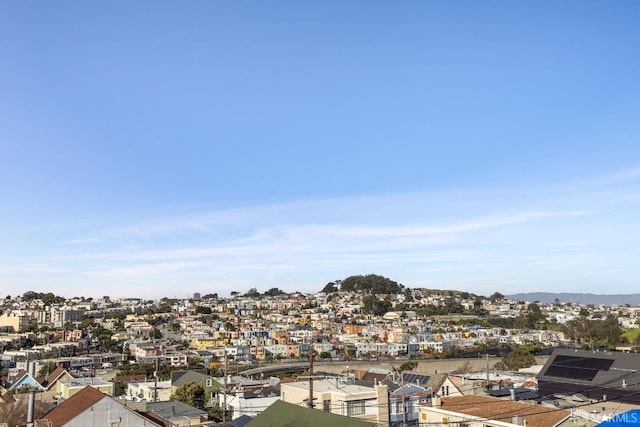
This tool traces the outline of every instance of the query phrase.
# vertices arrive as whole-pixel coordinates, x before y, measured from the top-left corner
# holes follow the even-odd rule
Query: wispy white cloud
[[[612,263],[599,249],[604,242],[622,252],[624,245],[616,246],[623,229],[628,231],[627,240],[634,235],[634,228],[625,228],[632,218],[628,213],[638,210],[638,199],[626,198],[613,208],[602,198],[578,198],[582,188],[551,194],[531,193],[535,198],[525,198],[503,191],[476,190],[297,201],[287,203],[196,211],[106,225],[99,229],[70,230],[69,234],[92,236],[87,238],[59,239],[46,254],[26,262],[2,261],[5,276],[64,272],[80,283],[103,280],[107,283],[167,283],[236,283],[257,286],[261,283],[293,283],[299,289],[310,280],[331,280],[348,274],[375,273],[387,275],[412,286],[422,283],[476,283],[489,286],[518,278],[524,284],[537,280],[558,280],[571,274],[583,277],[582,271],[605,268]],[[633,169],[601,181],[614,185],[635,179],[639,172]],[[625,214],[607,223],[609,228],[593,227],[609,218],[610,212]],[[620,269],[632,262],[625,258]]]
[[[640,166],[622,169],[609,173],[604,174],[591,178],[562,184],[556,187],[557,190],[564,191],[593,190],[605,187],[611,187],[617,184],[621,184],[634,181],[640,179]]]
[[[172,273],[195,268],[203,266],[201,263],[187,262],[166,262],[164,263],[151,263],[147,264],[133,265],[122,267],[107,268],[99,270],[91,270],[85,273],[85,275],[109,278],[143,278],[154,277],[169,273]]]
[[[77,239],[74,239],[68,240],[61,242],[61,245],[86,245],[91,244],[100,243],[100,240],[96,238],[81,238]]]
[[[10,273],[33,274],[52,274],[65,273],[70,272],[68,268],[61,267],[57,267],[42,263],[34,263],[32,264],[26,263],[24,264],[4,265],[2,268],[4,274]]]

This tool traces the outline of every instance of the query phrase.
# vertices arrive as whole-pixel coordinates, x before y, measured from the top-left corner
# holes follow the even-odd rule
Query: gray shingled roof
[[[168,420],[177,417],[192,417],[203,416],[207,414],[205,411],[199,409],[178,401],[172,400],[174,401],[160,402],[149,402],[146,406],[147,411],[152,412],[163,418]]]

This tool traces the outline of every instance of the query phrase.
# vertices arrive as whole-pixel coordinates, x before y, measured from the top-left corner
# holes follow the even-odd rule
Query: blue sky
[[[97,3],[67,2],[3,2],[0,11],[0,297],[35,290],[70,296],[140,296],[149,298],[277,287],[287,290],[317,291],[330,281],[354,274],[382,274],[407,286],[466,290],[481,294],[535,291],[626,293],[637,291],[640,275],[640,54],[639,3],[634,1],[342,2],[171,2],[153,1]]]

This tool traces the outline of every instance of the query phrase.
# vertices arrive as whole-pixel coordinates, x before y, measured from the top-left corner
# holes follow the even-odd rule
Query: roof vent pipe
[[[33,427],[34,425],[35,393],[34,391],[31,391],[29,395],[28,403],[27,424],[28,427]]]

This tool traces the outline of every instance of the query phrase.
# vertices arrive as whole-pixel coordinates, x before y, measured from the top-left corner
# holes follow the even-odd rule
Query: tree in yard
[[[544,317],[544,316],[539,305],[535,302],[528,305],[527,310],[527,318],[529,327],[534,328],[536,324],[540,322]]]
[[[24,394],[32,392],[39,392],[43,390],[35,386],[28,384],[26,384],[21,386],[16,390],[16,394]]]
[[[202,314],[207,315],[212,314],[212,310],[210,307],[204,306],[197,306],[195,310],[196,314]]]
[[[474,305],[473,312],[478,315],[481,315],[485,313],[484,307],[483,304],[483,297],[476,297],[474,300]]]
[[[458,366],[455,370],[456,373],[461,374],[472,372],[473,368],[469,360],[466,360],[462,365]]]
[[[363,312],[366,314],[372,314],[378,316],[382,316],[392,308],[392,302],[386,299],[380,299],[375,295],[368,295],[363,298]]]
[[[45,378],[52,372],[56,369],[54,362],[49,362],[44,365],[39,369],[38,373],[38,377],[45,377]]]
[[[114,384],[114,389],[113,396],[117,397],[125,394],[125,386],[123,382],[119,381],[115,381]]]
[[[403,363],[399,366],[399,371],[402,372],[407,371],[411,371],[417,368],[418,366],[418,362],[412,361],[408,361]]]
[[[233,409],[231,408],[224,411],[222,407],[218,405],[216,405],[210,409],[209,409],[208,413],[212,420],[216,422],[222,422],[226,417],[226,420],[231,420],[233,417]],[[223,412],[227,413],[223,415]]]
[[[603,319],[590,319],[586,317],[579,317],[566,322],[562,329],[568,337],[577,342],[582,344],[586,348],[590,348],[594,346],[604,346],[613,347],[620,342],[622,330],[615,316],[610,315]]]
[[[188,359],[188,369],[193,369],[205,367],[204,366],[203,360],[199,357],[191,357],[189,358]]]
[[[178,387],[173,395],[171,395],[171,400],[176,400],[196,408],[203,409],[205,405],[205,392],[204,388],[195,381],[193,381],[182,385]]]
[[[519,348],[516,348],[511,352],[502,357],[502,360],[495,364],[495,368],[501,370],[509,370],[513,371],[536,364],[535,357],[529,353]]]

